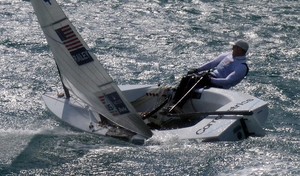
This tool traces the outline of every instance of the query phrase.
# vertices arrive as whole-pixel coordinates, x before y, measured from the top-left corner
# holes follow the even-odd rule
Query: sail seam
[[[46,28],[50,26],[52,26],[61,22],[68,19],[66,16],[65,18],[58,20],[50,24],[43,26],[40,27],[45,28]]]
[[[111,81],[104,84],[96,86],[99,88],[103,87],[112,83],[114,83],[114,81]]]

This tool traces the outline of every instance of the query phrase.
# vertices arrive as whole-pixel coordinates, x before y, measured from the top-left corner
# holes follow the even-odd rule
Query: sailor
[[[246,55],[249,48],[249,44],[243,40],[238,40],[235,42],[229,42],[232,46],[232,52],[225,53],[218,56],[218,57],[211,61],[198,68],[190,70],[187,75],[183,77],[177,89],[173,99],[175,103],[176,102],[181,99],[190,88],[200,79],[201,79],[199,83],[194,88],[212,87],[216,87],[221,88],[228,89],[240,83],[247,74],[249,69],[246,63]],[[179,104],[179,107],[183,105],[185,101],[181,101],[183,102]]]

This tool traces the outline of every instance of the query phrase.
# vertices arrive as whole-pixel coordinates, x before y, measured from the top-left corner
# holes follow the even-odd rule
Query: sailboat
[[[147,140],[156,136],[171,135],[180,139],[197,139],[203,141],[233,141],[245,139],[251,136],[264,136],[265,132],[263,128],[268,116],[268,104],[264,101],[250,95],[235,91],[216,88],[200,89],[195,91],[184,105],[179,113],[165,113],[164,109],[171,104],[174,93],[173,88],[156,85],[118,85],[106,71],[100,62],[91,51],[78,32],[55,0],[31,0],[34,10],[54,57],[65,93],[61,94],[50,92],[45,93],[42,97],[48,109],[60,119],[70,125],[83,131],[99,135],[112,137],[128,141],[137,144],[142,144]]]

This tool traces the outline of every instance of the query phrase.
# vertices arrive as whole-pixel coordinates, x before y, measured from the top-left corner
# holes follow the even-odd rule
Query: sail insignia
[[[78,38],[69,25],[67,25],[55,30],[57,34],[63,43],[64,45],[70,53],[74,60],[78,65],[82,65],[90,62],[94,60]]]
[[[49,3],[49,5],[52,5],[50,0],[44,0],[45,3]]]
[[[107,109],[113,116],[116,116],[128,113],[130,112],[129,110],[118,94],[117,92],[112,92],[112,93],[101,96],[99,96],[99,99]]]

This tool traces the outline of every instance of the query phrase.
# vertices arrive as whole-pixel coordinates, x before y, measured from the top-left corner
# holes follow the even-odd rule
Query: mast
[[[57,68],[60,79],[65,93],[67,99],[71,98],[70,97],[70,93],[68,89],[65,85],[63,81],[62,76],[60,72],[60,70],[57,64],[56,62],[56,64]]]

